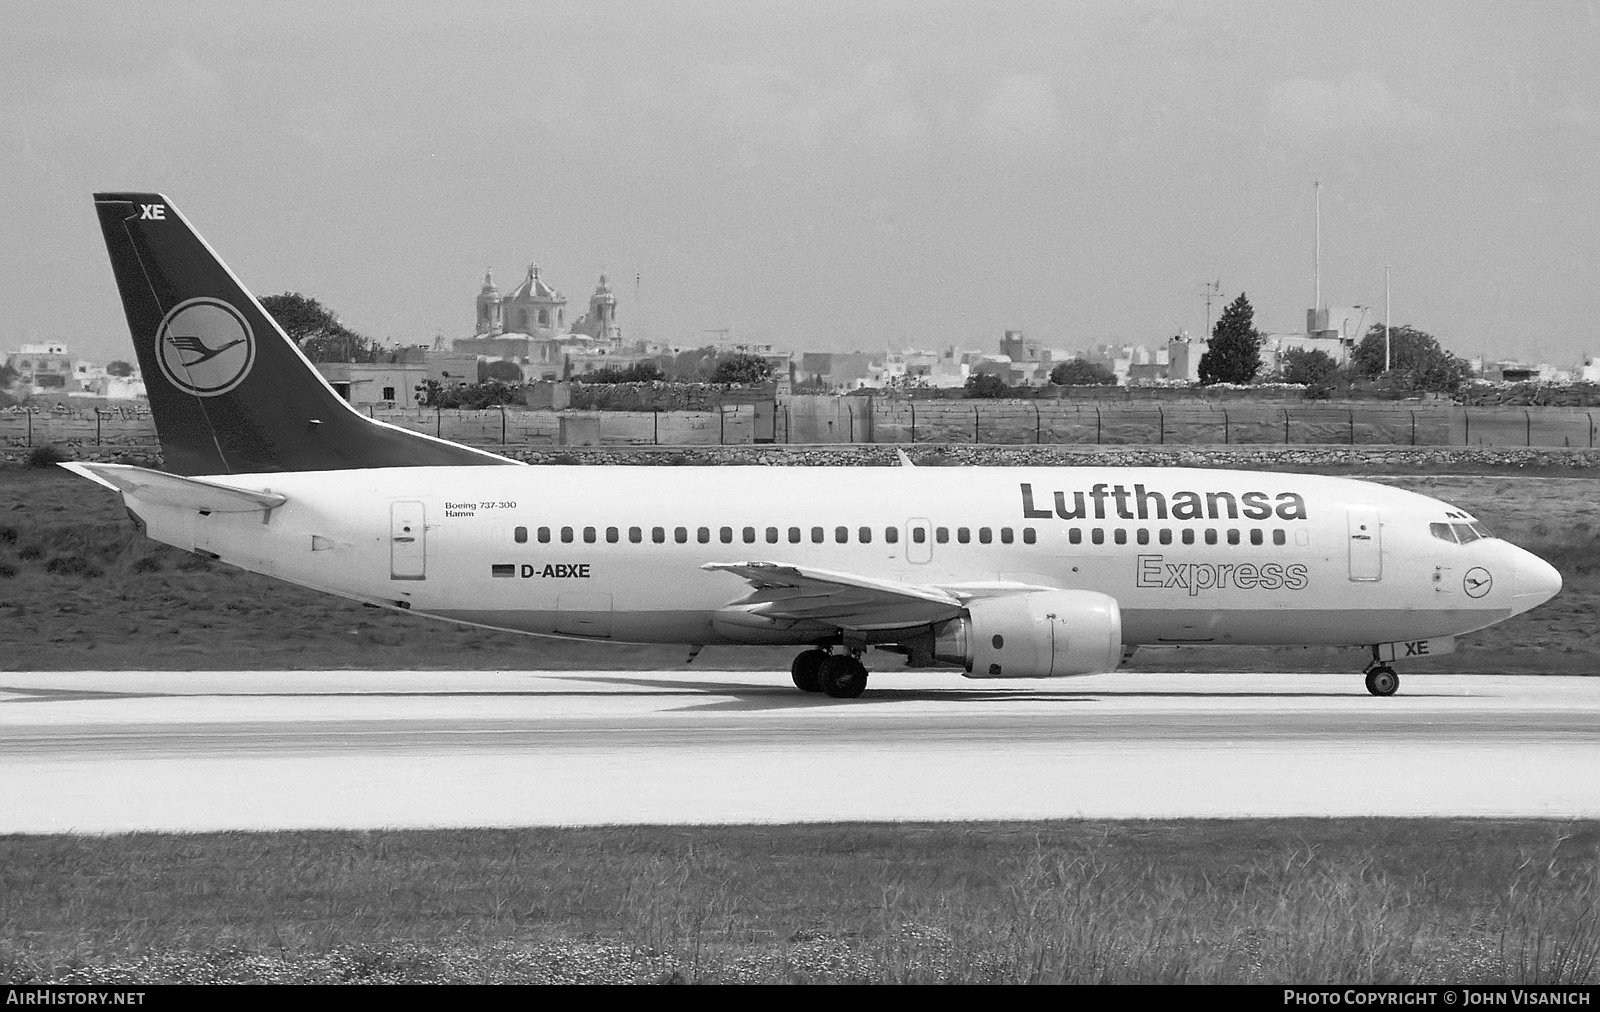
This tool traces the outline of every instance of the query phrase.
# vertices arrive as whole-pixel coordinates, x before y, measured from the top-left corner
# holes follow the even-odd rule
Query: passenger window
[[[1207,545],[1215,545],[1219,542],[1216,529],[1208,528],[1205,532],[1204,538]]]
[[[674,539],[676,543],[683,544],[688,542],[688,530],[684,527],[677,527],[674,531]]]
[[[635,544],[641,543],[643,539],[641,527],[634,526],[629,528],[628,535],[629,542]]]
[[[898,527],[886,527],[884,534],[884,538],[887,543],[892,544],[898,543]]]
[[[1076,527],[1069,530],[1068,536],[1070,544],[1080,544],[1082,541],[1082,531]]]
[[[1023,529],[1023,543],[1032,545],[1036,543],[1036,530],[1030,526]]]
[[[652,541],[658,544],[665,543],[666,537],[664,528],[660,527],[652,527]]]
[[[537,538],[539,543],[549,543],[551,539],[551,531],[549,527],[538,527]]]
[[[1240,533],[1238,529],[1228,529],[1227,534],[1227,544],[1236,546],[1240,544]]]
[[[583,528],[583,539],[584,543],[591,544],[595,543],[597,539],[597,533],[596,528],[591,526]]]
[[[802,539],[802,530],[798,527],[790,527],[788,530],[788,541],[793,544],[801,543]]]
[[[949,542],[949,532],[948,528],[942,527],[938,527],[935,531],[935,538],[938,543],[944,544]]]
[[[918,544],[926,543],[926,529],[919,527],[914,527],[912,530],[912,540]]]
[[[823,543],[825,539],[825,533],[824,528],[817,526],[811,527],[810,536],[812,543],[819,544]]]
[[[618,543],[620,536],[619,528],[609,526],[606,530],[606,542],[613,544]]]
[[[992,529],[987,527],[983,527],[978,530],[979,543],[988,544],[992,542]]]
[[[1164,528],[1159,530],[1158,540],[1161,545],[1168,545],[1172,544],[1172,533],[1170,529]]]
[[[526,526],[519,526],[514,529],[514,538],[515,542],[520,544],[528,542],[528,532]]]
[[[958,543],[965,544],[970,543],[971,539],[971,533],[969,528],[961,527],[956,531]]]
[[[1099,545],[1104,543],[1104,531],[1100,528],[1095,528],[1091,530],[1091,540],[1093,544]]]
[[[1141,528],[1136,530],[1136,542],[1140,545],[1145,545],[1149,544],[1149,533],[1148,529]]]
[[[859,528],[858,533],[858,539],[859,543],[866,544],[871,543],[872,539],[872,528],[864,526]]]
[[[1257,546],[1262,545],[1264,541],[1264,535],[1261,529],[1252,529],[1250,532],[1250,544]]]
[[[574,529],[569,526],[561,527],[560,537],[562,543],[571,543],[574,539]]]
[[[1113,530],[1113,537],[1116,544],[1122,545],[1127,543],[1127,534],[1125,529],[1118,528]]]
[[[754,527],[747,527],[742,528],[742,539],[744,543],[751,544],[756,543],[756,531]]]
[[[778,543],[780,539],[780,530],[776,527],[769,526],[765,530],[765,539],[767,543],[772,544]]]
[[[1012,544],[1014,541],[1014,532],[1012,528],[1006,527],[1000,528],[1000,539],[1003,544]]]
[[[722,543],[727,544],[732,543],[734,539],[733,528],[724,526],[719,529],[719,538]]]
[[[1193,528],[1187,528],[1182,531],[1181,541],[1184,545],[1193,545],[1195,542],[1195,534]]]
[[[1273,534],[1273,544],[1281,546],[1286,544],[1286,532],[1282,529],[1274,529]]]
[[[700,526],[697,530],[697,539],[698,543],[705,544],[711,542],[711,532],[709,528]]]
[[[835,530],[835,542],[843,544],[848,542],[848,528],[843,526],[838,526]]]

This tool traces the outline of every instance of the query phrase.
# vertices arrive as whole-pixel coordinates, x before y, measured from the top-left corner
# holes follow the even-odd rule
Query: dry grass
[[[510,981],[1203,982],[1587,982],[1600,980],[1598,825],[1439,820],[1249,821],[572,829],[0,838],[0,978],[13,981],[394,980]]]

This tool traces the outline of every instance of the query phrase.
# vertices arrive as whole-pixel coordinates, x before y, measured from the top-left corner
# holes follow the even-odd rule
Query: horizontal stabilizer
[[[204,480],[179,476],[130,465],[71,462],[61,466],[119,492],[143,501],[214,513],[245,513],[271,510],[286,503],[288,497],[275,493],[239,489]]]

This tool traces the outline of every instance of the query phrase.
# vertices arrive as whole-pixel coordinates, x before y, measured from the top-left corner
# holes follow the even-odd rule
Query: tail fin
[[[513,464],[517,461],[371,420],[353,409],[328,384],[169,200],[160,194],[96,193],[96,207],[145,382],[167,469],[182,476],[409,466]]]

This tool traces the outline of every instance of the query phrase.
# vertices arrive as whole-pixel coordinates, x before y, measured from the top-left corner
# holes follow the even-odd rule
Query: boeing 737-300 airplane
[[[227,564],[372,605],[494,629],[577,639],[684,644],[791,644],[802,648],[791,671],[798,688],[844,699],[862,694],[868,675],[859,658],[869,646],[901,653],[912,667],[954,666],[974,678],[1033,678],[1110,672],[1139,644],[1355,645],[1370,648],[1366,688],[1385,697],[1399,686],[1392,660],[1449,652],[1456,637],[1536,607],[1559,592],[1561,577],[1544,560],[1490,535],[1472,515],[1441,501],[1375,484],[1331,477],[1182,468],[986,468],[533,466],[366,418],[336,393],[164,195],[108,192],[94,198],[169,470],[84,462],[64,465],[118,492],[147,537]]]

